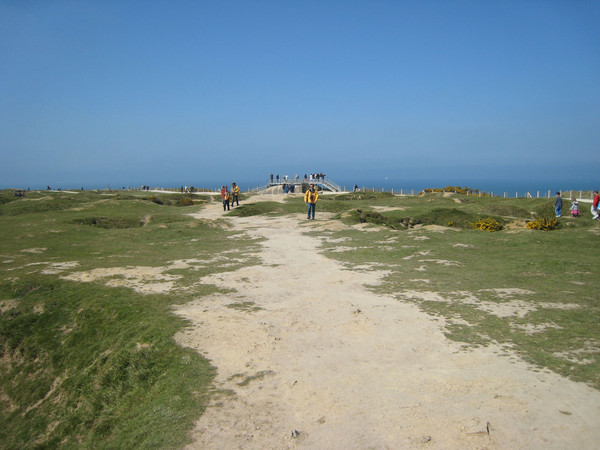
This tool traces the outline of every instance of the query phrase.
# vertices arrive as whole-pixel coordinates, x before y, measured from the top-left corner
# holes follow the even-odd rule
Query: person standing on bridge
[[[308,207],[308,219],[315,219],[316,204],[318,200],[319,195],[317,190],[315,189],[314,184],[310,184],[309,189],[305,192],[304,199],[305,203]]]

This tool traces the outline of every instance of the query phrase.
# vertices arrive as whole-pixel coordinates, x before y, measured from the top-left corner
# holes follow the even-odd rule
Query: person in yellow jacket
[[[239,186],[237,186],[235,182],[232,183],[231,194],[231,206],[235,206],[234,205],[235,202],[238,207],[239,205],[239,196],[240,190]]]
[[[317,190],[315,189],[314,184],[310,184],[309,189],[305,192],[304,199],[305,203],[308,207],[308,219],[313,219],[314,221],[315,216],[316,202],[317,204],[319,194]]]

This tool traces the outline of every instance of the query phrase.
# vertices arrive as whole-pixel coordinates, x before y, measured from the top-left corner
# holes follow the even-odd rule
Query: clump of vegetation
[[[498,231],[502,229],[502,225],[496,220],[489,218],[480,218],[471,224],[474,229],[483,231],[492,232]]]
[[[488,196],[488,194],[478,189],[474,189],[467,187],[451,186],[447,186],[443,188],[427,188],[419,193],[421,195],[431,193],[442,193],[444,192],[468,195]]]
[[[147,197],[147,201],[148,200],[152,202],[157,204],[162,205],[164,204],[164,200],[156,196],[150,195],[152,196]]]
[[[229,308],[247,312],[255,312],[263,309],[254,302],[248,301],[244,301],[246,302],[237,302],[226,305]]]
[[[80,218],[74,219],[69,223],[87,225],[107,229],[121,229],[141,227],[144,223],[138,218],[116,217],[87,217],[85,218]]]
[[[421,222],[412,218],[393,218],[374,211],[366,211],[361,209],[358,209],[351,211],[350,216],[355,221],[361,223],[371,223],[377,225],[383,225],[396,230],[413,228],[416,224],[420,224]]]
[[[179,198],[176,204],[178,206],[192,206],[194,205],[194,201],[189,197],[183,197]]]
[[[418,213],[410,217],[398,217],[392,214],[387,213],[385,214],[375,211],[359,209],[352,210],[348,215],[349,218],[358,223],[371,223],[377,225],[382,225],[397,230],[410,229],[418,225],[429,225],[450,226],[465,229],[471,228],[471,223],[476,219],[473,214],[454,208],[437,208],[424,212]]]
[[[395,196],[390,192],[375,192],[361,191],[353,192],[336,196],[335,200],[347,201],[356,200],[372,200],[381,199],[392,198]],[[319,198],[325,200],[331,200],[327,197],[324,196]]]
[[[283,208],[283,204],[276,202],[260,202],[258,203],[250,203],[236,208],[229,213],[229,214],[242,217],[252,216],[272,213],[277,212],[281,212]]]
[[[150,195],[146,199],[154,203],[159,205],[174,206],[193,206],[195,203],[192,197],[188,195],[183,196],[171,194],[169,197],[159,196]]]
[[[539,217],[527,223],[526,228],[529,229],[539,230],[546,231],[550,231],[555,230],[558,226],[559,222],[557,218],[551,218]]]
[[[451,226],[466,229],[470,228],[472,223],[475,219],[474,215],[466,211],[455,208],[436,208],[418,216],[418,218],[422,224],[428,225]]]
[[[485,212],[488,214],[503,216],[514,217],[529,217],[530,215],[528,210],[522,207],[517,206],[505,203],[499,203],[497,204],[491,204],[485,208]]]

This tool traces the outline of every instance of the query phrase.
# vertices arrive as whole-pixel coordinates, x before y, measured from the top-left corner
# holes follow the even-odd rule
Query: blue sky
[[[539,180],[539,184],[557,182],[568,188],[597,188],[600,139],[600,1],[376,1],[98,1],[0,1],[0,187],[94,187],[148,184],[209,186],[238,180],[239,184],[260,184],[271,172],[285,174],[323,172],[335,179],[358,181],[429,179],[446,185]]]

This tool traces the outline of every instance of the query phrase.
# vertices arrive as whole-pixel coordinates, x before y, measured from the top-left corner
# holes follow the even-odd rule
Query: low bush
[[[189,197],[180,197],[176,203],[177,206],[192,206],[194,205],[194,201]]]
[[[489,218],[480,218],[471,224],[474,229],[483,231],[492,232],[498,231],[502,229],[502,225],[497,221],[493,219]]]
[[[466,229],[470,228],[472,222],[477,218],[473,214],[456,208],[436,208],[421,215],[417,216],[420,222],[426,225],[430,225],[451,226]]]
[[[557,218],[551,218],[539,217],[527,223],[526,228],[529,229],[545,231],[552,231],[558,227],[559,222]]]
[[[348,193],[346,194],[338,195],[333,198],[327,196],[323,196],[318,200],[338,200],[342,201],[359,200],[371,200],[391,198],[395,196],[390,192],[379,192],[359,191]]]
[[[141,227],[144,223],[138,218],[114,217],[88,217],[84,218],[73,219],[70,223],[92,226],[107,229],[120,229]]]
[[[398,230],[412,228],[417,224],[421,223],[419,220],[411,218],[393,218],[374,211],[365,211],[361,209],[356,209],[350,212],[350,216],[355,222],[364,223],[369,223],[386,226],[392,229]]]

